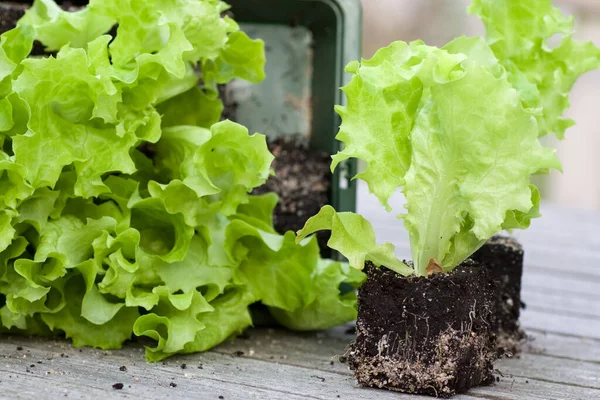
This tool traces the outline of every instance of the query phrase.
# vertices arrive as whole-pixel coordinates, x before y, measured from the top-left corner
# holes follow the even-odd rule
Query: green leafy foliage
[[[574,124],[573,120],[563,117],[563,113],[569,106],[568,94],[578,78],[586,72],[600,67],[600,49],[590,42],[583,42],[573,39],[573,30],[574,18],[563,15],[560,10],[552,6],[551,0],[536,0],[518,1],[474,0],[468,11],[482,18],[486,31],[486,38],[499,62],[505,67],[509,81],[517,89],[525,107],[535,110],[538,123],[540,136],[554,132],[559,139],[564,139],[565,130]],[[556,45],[551,41],[555,39],[559,42]]]
[[[88,7],[78,12],[65,12],[50,0],[37,0],[14,29],[0,36],[0,331],[30,334],[65,334],[77,346],[117,348],[134,334],[156,340],[147,350],[147,358],[155,362],[173,354],[208,350],[253,324],[247,307],[258,300],[281,312],[282,323],[300,329],[322,328],[355,318],[356,300],[352,294],[337,292],[341,283],[357,284],[363,275],[348,271],[347,265],[320,261],[316,239],[296,244],[294,234],[278,235],[271,226],[277,195],[250,196],[250,191],[267,180],[273,158],[266,146],[266,138],[230,121],[218,122],[223,108],[215,86],[238,77],[256,83],[264,77],[264,43],[247,37],[230,18],[221,16],[228,6],[216,0],[92,1]],[[42,42],[47,50],[58,51],[56,56],[28,57],[34,39]],[[116,37],[106,34],[117,23]]]
[[[546,0],[475,0],[470,10],[481,16],[488,31],[487,38],[457,38],[441,49],[428,46],[419,41],[410,43],[396,42],[380,50],[369,60],[351,63],[346,70],[354,76],[344,89],[349,104],[336,108],[343,121],[337,138],[345,145],[333,158],[332,170],[345,159],[356,158],[366,162],[366,170],[355,177],[364,180],[383,206],[390,212],[389,199],[400,187],[406,200],[406,213],[400,216],[409,233],[414,271],[396,260],[391,243],[378,247],[370,224],[360,216],[342,213],[326,208],[309,220],[298,236],[299,240],[316,231],[326,229],[333,231],[329,245],[348,257],[353,267],[361,269],[366,259],[378,265],[385,265],[401,274],[427,275],[429,264],[439,264],[444,271],[450,271],[472,254],[489,238],[503,229],[525,229],[539,214],[540,193],[530,182],[531,175],[561,168],[553,150],[543,147],[537,138],[553,131],[560,137],[571,123],[561,117],[568,104],[568,92],[581,74],[600,65],[600,50],[590,43],[579,43],[571,38],[572,19],[565,18]],[[566,35],[557,47],[551,49],[547,40],[558,32]]]

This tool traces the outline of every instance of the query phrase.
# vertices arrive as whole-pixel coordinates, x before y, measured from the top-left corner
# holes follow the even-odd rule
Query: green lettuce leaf
[[[109,321],[102,324],[95,324],[82,316],[82,304],[86,284],[81,275],[70,275],[65,285],[66,306],[56,313],[47,313],[41,314],[42,320],[52,330],[63,331],[67,338],[71,338],[74,347],[91,346],[106,349],[116,349],[121,348],[123,342],[131,338],[134,324],[139,317],[138,308],[122,307]],[[103,305],[92,302],[91,307],[103,307]]]
[[[310,294],[306,289],[310,282],[311,267],[317,264],[318,258],[318,245],[316,239],[303,242],[297,245],[295,236],[291,231],[283,235],[265,232],[241,220],[234,220],[227,227],[225,246],[231,258],[239,263],[234,282],[245,285],[256,301],[261,300],[263,304],[288,310],[294,310],[310,302]]]
[[[357,300],[355,290],[350,290],[344,293],[339,292],[342,284],[349,285],[351,289],[356,289],[366,280],[366,275],[346,263],[342,263],[329,260],[319,260],[311,276],[313,284],[305,287],[315,292],[314,300],[303,307],[293,311],[289,311],[271,306],[269,309],[274,318],[281,324],[290,329],[302,331],[325,329],[335,325],[339,325],[357,319]]]
[[[299,231],[296,241],[299,242],[309,235],[320,230],[331,230],[331,236],[327,244],[331,248],[338,251],[347,257],[351,266],[362,271],[365,261],[370,261],[379,266],[383,265],[403,275],[412,274],[412,269],[397,259],[394,252],[395,248],[390,242],[382,245],[377,245],[374,232],[370,223],[360,215],[348,212],[338,213],[330,206],[324,206],[319,213],[308,220],[302,230]]]
[[[431,260],[440,263],[445,271],[452,269],[475,251],[491,236],[505,227],[524,225],[532,216],[534,194],[530,185],[530,177],[537,172],[560,167],[553,150],[542,147],[538,140],[538,126],[534,115],[523,107],[519,96],[504,69],[485,42],[478,38],[459,38],[443,49],[426,46],[422,42],[404,43],[399,41],[376,53],[372,59],[350,65],[347,70],[355,75],[344,90],[348,98],[348,107],[337,107],[343,121],[338,139],[345,143],[345,149],[334,157],[334,164],[350,157],[362,159],[367,163],[367,171],[357,176],[367,182],[371,190],[385,206],[397,188],[402,187],[407,203],[407,212],[402,217],[410,235],[411,249],[416,274],[423,277]],[[317,229],[331,229],[342,234],[342,239],[353,243],[374,244],[372,230],[344,232],[326,219],[317,224]],[[364,261],[362,257],[350,263],[360,267]],[[309,232],[317,230],[307,224]]]
[[[52,0],[35,0],[33,6],[27,10],[23,18],[19,21],[19,25],[28,25],[34,27],[37,39],[45,45],[47,51],[56,51],[68,44],[74,47],[85,47],[88,42],[109,31],[115,22],[113,19],[95,14],[88,7],[77,11],[66,11],[61,8]]]
[[[296,242],[294,234],[276,235],[272,219],[278,196],[272,193],[256,197],[249,194],[269,178],[272,159],[264,137],[230,121],[219,122],[223,108],[215,86],[238,77],[256,83],[264,78],[264,42],[248,38],[231,18],[222,15],[228,6],[219,0],[92,0],[86,8],[73,12],[64,11],[51,0],[36,0],[15,28],[0,37],[0,332],[67,336],[75,346],[91,346],[106,349],[118,348],[133,335],[146,336],[156,342],[146,348],[147,359],[154,362],[174,354],[206,351],[249,327],[252,321],[248,307],[259,300],[273,309],[285,325],[299,329],[323,328],[355,318],[356,299],[353,293],[340,294],[338,288],[343,282],[356,287],[363,276],[344,265],[320,260],[316,239]],[[35,39],[57,55],[28,57]]]
[[[153,308],[151,313],[142,316],[137,319],[133,327],[135,334],[139,336],[147,336],[157,341],[156,347],[147,347],[147,357],[149,361],[158,361],[174,353],[183,351],[186,346],[194,342],[197,333],[203,330],[206,326],[197,317],[204,313],[213,312],[214,308],[205,300],[201,293],[195,290],[180,294],[171,294],[166,287],[156,287],[152,290],[159,296],[159,303]]]
[[[223,110],[223,104],[221,100],[208,94],[196,87],[169,99],[159,104],[157,109],[162,116],[162,127],[183,126],[197,126],[209,129],[213,125],[219,121]]]
[[[536,117],[538,121],[540,137],[553,132],[560,139],[564,138],[565,130],[574,124],[573,120],[563,117],[563,113],[569,106],[568,94],[578,78],[585,73],[600,67],[600,49],[590,42],[583,42],[573,39],[573,17],[565,17],[559,9],[552,6],[551,0],[524,0],[520,1],[498,0],[474,0],[468,11],[480,17],[484,23],[486,30],[486,38],[498,60],[506,68],[509,81],[517,89],[525,107],[538,110]],[[551,41],[557,35],[563,36],[555,47]]]

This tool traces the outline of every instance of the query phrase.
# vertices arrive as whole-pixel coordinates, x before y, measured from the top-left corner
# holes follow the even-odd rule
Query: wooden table
[[[353,376],[337,359],[353,336],[345,326],[318,333],[302,334],[263,329],[250,330],[248,338],[225,344],[208,353],[169,358],[165,363],[149,364],[145,362],[142,347],[131,345],[122,350],[105,352],[87,348],[79,350],[71,348],[67,341],[10,337],[0,337],[0,398],[20,399],[97,398],[177,399],[184,398],[213,399],[416,399],[421,397],[356,387]],[[520,358],[496,362],[498,381],[494,386],[477,388],[455,399],[569,399],[600,399],[600,214],[543,205],[544,218],[535,221],[530,229],[516,234],[526,250],[526,265],[523,283],[523,298],[528,306],[522,316],[522,324],[533,338]],[[401,223],[391,223],[389,217],[366,192],[362,185],[359,191],[359,211],[373,222],[380,242],[387,239],[399,244],[399,253],[408,256],[407,238]],[[124,383],[123,390],[112,389],[114,383]]]

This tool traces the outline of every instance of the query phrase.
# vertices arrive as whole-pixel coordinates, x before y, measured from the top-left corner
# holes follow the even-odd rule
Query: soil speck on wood
[[[118,390],[122,390],[124,386],[124,384],[122,383],[116,383],[112,385],[113,389]]]

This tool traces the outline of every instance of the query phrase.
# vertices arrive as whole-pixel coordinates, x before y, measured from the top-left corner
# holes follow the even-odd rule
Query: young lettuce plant
[[[361,269],[366,261],[385,266],[402,275],[428,276],[428,271],[452,271],[498,231],[528,228],[531,219],[539,216],[539,191],[530,182],[531,175],[561,168],[554,150],[541,146],[538,137],[553,131],[561,138],[566,127],[573,123],[560,116],[568,104],[567,94],[579,75],[599,66],[600,52],[593,44],[574,41],[571,36],[572,20],[564,17],[547,1],[475,0],[470,10],[481,16],[488,30],[487,39],[460,37],[439,50],[418,41],[410,43],[396,42],[378,52],[369,60],[348,64],[346,71],[354,75],[350,83],[343,88],[348,100],[347,106],[336,108],[343,121],[337,139],[344,143],[344,149],[333,157],[332,170],[343,160],[356,157],[367,164],[366,170],[354,177],[366,181],[371,192],[389,212],[389,198],[400,187],[406,200],[406,213],[400,216],[409,234],[413,264],[412,268],[397,259],[392,244],[377,245],[372,227],[362,216],[351,213],[338,213],[328,205],[309,220],[298,235],[298,241],[316,231],[326,229],[333,231],[328,245],[346,256],[354,267]],[[550,48],[546,42],[556,33],[567,34],[556,48]]]

